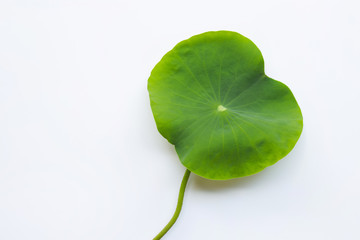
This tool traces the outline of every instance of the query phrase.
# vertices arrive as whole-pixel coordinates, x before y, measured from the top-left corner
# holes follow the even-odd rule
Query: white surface
[[[239,32],[253,40],[264,54],[267,75],[288,84],[296,97],[304,115],[304,131],[294,150],[284,159],[255,176],[226,182],[210,181],[191,175],[186,193],[183,210],[177,223],[163,239],[212,240],[225,239],[268,240],[317,240],[360,239],[360,208],[359,105],[360,27],[359,0],[317,1],[260,0],[250,1],[84,1],[2,1],[0,5],[0,240],[79,240],[152,239],[167,222],[173,213],[184,168],[180,163],[172,146],[158,134],[150,109],[147,91],[147,79],[153,66],[178,42],[203,31],[226,29]]]

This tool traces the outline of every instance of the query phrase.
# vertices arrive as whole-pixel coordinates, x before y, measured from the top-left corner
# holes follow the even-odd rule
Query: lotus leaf
[[[192,172],[209,179],[228,179],[246,176],[256,173],[273,164],[289,153],[297,141],[302,131],[302,115],[299,107],[292,93],[286,85],[265,75],[263,58],[260,51],[253,42],[238,33],[226,31],[208,32],[194,36],[187,40],[181,42],[168,52],[154,68],[148,81],[148,89],[150,94],[151,106],[158,130],[171,144],[175,145],[176,151],[183,165]]]
[[[191,172],[208,179],[223,180],[252,175],[275,163],[288,154],[295,145],[302,131],[303,121],[301,111],[290,89],[284,84],[265,75],[264,68],[264,61],[261,53],[254,43],[247,38],[235,32],[227,31],[218,31],[200,34],[178,43],[172,50],[168,52],[154,68],[148,80],[148,87],[151,107],[159,132],[174,146],[182,164]]]

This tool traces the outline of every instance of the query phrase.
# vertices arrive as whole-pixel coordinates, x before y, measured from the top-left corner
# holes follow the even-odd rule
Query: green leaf
[[[292,93],[287,86],[280,82],[266,76],[264,72],[264,62],[260,51],[253,42],[238,33],[227,31],[218,31],[199,34],[181,42],[165,55],[152,71],[148,83],[151,106],[158,130],[170,143],[174,144],[181,162],[189,170],[203,177],[211,179],[230,179],[254,174],[273,164],[288,154],[295,145],[301,133],[303,124],[301,111]]]

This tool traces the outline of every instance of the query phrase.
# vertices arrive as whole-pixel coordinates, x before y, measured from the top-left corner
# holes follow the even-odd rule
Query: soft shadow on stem
[[[187,169],[186,170],[180,187],[177,205],[176,209],[173,216],[170,220],[169,222],[163,229],[153,240],[158,240],[162,238],[169,230],[174,224],[176,221],[181,211],[186,186],[191,172]]]

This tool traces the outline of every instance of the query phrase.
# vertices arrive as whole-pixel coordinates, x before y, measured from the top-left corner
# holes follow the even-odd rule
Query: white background
[[[175,207],[179,185],[185,170],[179,161],[173,147],[158,133],[150,109],[147,89],[147,79],[153,66],[178,42],[196,34],[211,30],[230,30],[239,32],[255,42],[265,56],[266,74],[289,85],[297,99],[304,115],[304,131],[294,150],[283,160],[254,176],[223,182],[206,180],[191,174],[180,219],[163,239],[211,240],[220,239],[262,240],[266,239],[287,240],[360,240],[360,203],[359,111],[360,25],[359,4],[357,0],[306,0],[198,1],[194,0],[172,1],[99,1],[59,0],[13,1],[1,0],[0,7],[0,240],[85,240],[152,239],[170,219]]]

